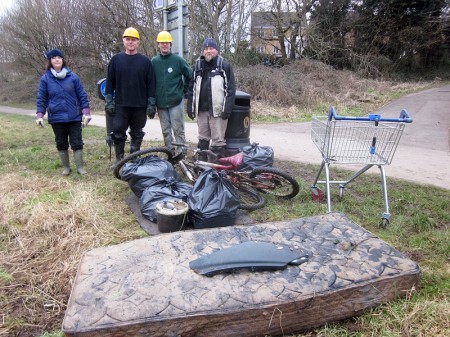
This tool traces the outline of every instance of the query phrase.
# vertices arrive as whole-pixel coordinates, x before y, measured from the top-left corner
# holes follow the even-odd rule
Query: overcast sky
[[[10,8],[15,1],[16,0],[0,0],[0,13],[3,13],[4,10]]]

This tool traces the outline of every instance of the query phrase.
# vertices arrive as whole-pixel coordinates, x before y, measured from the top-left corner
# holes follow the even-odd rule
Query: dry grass
[[[433,82],[419,82],[397,83],[391,81],[373,80],[363,78],[350,71],[341,71],[335,70],[331,67],[319,62],[307,59],[303,59],[280,68],[272,68],[261,65],[243,68],[236,68],[237,87],[252,95],[252,116],[259,120],[265,121],[282,120],[302,120],[309,119],[311,115],[328,111],[330,106],[336,106],[340,112],[350,113],[355,108],[357,114],[366,114],[381,106],[405,93],[418,91],[437,84]]]
[[[44,322],[48,323],[51,317],[56,322],[61,320],[72,284],[75,271],[82,254],[91,248],[111,244],[117,241],[130,240],[137,237],[136,234],[119,231],[111,220],[110,211],[103,206],[108,204],[107,196],[98,196],[98,187],[93,181],[75,184],[63,179],[38,175],[24,176],[18,173],[10,173],[0,176],[0,183],[4,193],[0,200],[2,244],[6,249],[0,260],[3,269],[8,271],[8,279],[13,280],[6,289],[11,298],[20,298],[26,311],[17,311],[14,319],[18,320],[32,317],[33,324],[40,325]],[[125,218],[129,219],[125,205],[115,205],[114,218],[122,212]],[[7,317],[12,318],[5,312]]]
[[[91,248],[129,241],[146,235],[140,228],[134,216],[124,201],[130,192],[128,185],[113,178],[108,159],[108,150],[104,144],[104,130],[88,127],[85,131],[88,176],[80,178],[76,173],[65,179],[59,175],[61,169],[54,145],[51,127],[36,132],[36,127],[29,117],[0,115],[0,167],[3,173],[0,177],[0,316],[0,336],[38,336],[44,332],[59,332],[72,285],[81,256]],[[393,212],[401,225],[377,233],[377,225],[372,224],[371,214],[380,214],[379,189],[373,188],[368,175],[362,184],[356,188],[353,197],[336,206],[336,211],[347,213],[356,221],[408,254],[413,255],[422,268],[424,287],[406,300],[395,301],[348,321],[329,325],[300,336],[440,336],[449,335],[448,256],[448,236],[449,220],[448,207],[449,193],[445,191],[390,181]],[[240,89],[252,93],[252,116],[279,120],[297,120],[306,118],[318,108],[322,114],[332,102],[341,110],[354,108],[365,109],[371,104],[383,104],[391,97],[431,85],[427,83],[399,84],[361,79],[348,72],[338,72],[321,64],[302,62],[278,69],[259,67],[237,70]],[[252,215],[258,222],[284,220],[287,214],[292,218],[319,214],[324,212],[326,206],[311,202],[309,184],[315,177],[317,166],[288,163],[290,168],[302,183],[301,192],[293,202],[273,203]],[[419,231],[414,221],[433,223]]]

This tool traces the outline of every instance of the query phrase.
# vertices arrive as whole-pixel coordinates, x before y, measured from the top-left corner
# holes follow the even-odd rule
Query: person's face
[[[218,51],[214,48],[212,47],[208,47],[203,50],[203,55],[205,58],[207,62],[209,62],[213,59],[218,55]]]
[[[166,55],[170,53],[171,45],[171,43],[169,42],[160,42],[159,41],[158,46],[162,55]]]
[[[60,71],[62,68],[63,62],[63,58],[62,58],[59,56],[55,56],[50,59],[51,64],[52,68],[56,70],[56,71]]]
[[[124,45],[126,53],[129,54],[133,54],[137,53],[137,51],[139,44],[139,39],[132,37],[124,37],[123,40]]]

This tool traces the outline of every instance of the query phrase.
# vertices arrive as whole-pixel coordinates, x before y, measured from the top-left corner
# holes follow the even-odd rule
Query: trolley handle
[[[377,121],[392,122],[410,123],[414,120],[410,116],[406,109],[401,110],[399,118],[382,118],[381,115],[377,114],[369,114],[368,117],[360,117],[342,116],[338,115],[336,111],[335,107],[331,107],[330,112],[329,110],[328,120],[331,121],[332,119],[339,120],[347,120],[368,121],[372,121],[379,122]]]

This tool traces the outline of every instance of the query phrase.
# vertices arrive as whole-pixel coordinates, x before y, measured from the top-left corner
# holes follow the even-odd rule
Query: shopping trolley
[[[401,111],[399,118],[383,118],[377,114],[371,114],[366,117],[348,117],[340,116],[336,113],[336,109],[332,107],[329,112],[328,116],[318,117],[313,117],[311,131],[312,140],[322,154],[323,160],[315,181],[311,187],[312,195],[314,200],[324,200],[324,194],[317,184],[326,184],[327,208],[331,213],[331,201],[330,184],[339,184],[339,198],[343,197],[346,185],[375,165],[380,168],[385,208],[380,226],[385,227],[390,221],[388,194],[385,171],[383,166],[391,163],[406,123],[411,123],[412,119],[406,110]],[[340,164],[366,164],[360,170],[344,181],[330,181],[329,165],[333,163]],[[318,179],[325,168],[325,181]]]

